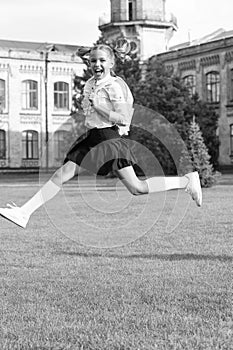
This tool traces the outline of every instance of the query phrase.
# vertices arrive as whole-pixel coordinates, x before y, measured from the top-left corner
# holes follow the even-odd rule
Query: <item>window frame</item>
[[[30,79],[26,79],[21,82],[21,109],[24,110],[38,110],[38,103],[39,99],[38,90],[38,82],[35,80]]]
[[[65,140],[65,136],[69,135],[67,130],[56,130],[54,134],[54,156],[56,160],[63,160],[67,150],[67,147],[65,150],[64,144]],[[62,138],[61,136],[62,134]]]
[[[232,103],[233,103],[233,68],[231,69],[230,70],[230,76],[228,82],[229,80],[229,87],[230,87],[228,96],[229,98],[229,102]]]
[[[6,81],[4,79],[0,79],[0,112],[5,110],[6,106]],[[2,104],[1,99],[3,96],[3,102]],[[1,88],[1,83],[3,83],[3,85]],[[1,95],[1,91],[3,92]]]
[[[6,131],[4,129],[0,129],[0,159],[6,159]]]
[[[191,97],[195,95],[196,91],[196,76],[192,74],[191,74],[184,76],[182,79],[184,84],[188,90],[189,92],[189,96]]]
[[[208,103],[219,103],[220,101],[220,73],[217,71],[211,71],[207,73],[206,72],[205,78],[206,78],[205,82],[206,100]]]
[[[230,156],[233,156],[233,124],[230,124]]]
[[[70,107],[70,100],[69,102],[70,94],[70,90],[69,92],[70,85],[68,82],[62,81],[56,81],[53,86],[54,90],[53,92],[54,100],[54,110],[59,111],[59,110],[68,111]],[[60,84],[60,88],[59,86]]]
[[[39,158],[39,134],[37,131],[33,130],[23,130],[22,133],[22,159],[29,160],[38,160]],[[24,139],[24,133],[26,134]],[[29,137],[32,136],[32,138]]]

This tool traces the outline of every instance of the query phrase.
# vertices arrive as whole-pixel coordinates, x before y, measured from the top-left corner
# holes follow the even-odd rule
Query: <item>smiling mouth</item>
[[[101,75],[103,72],[103,70],[97,70],[97,69],[94,71],[96,75]]]

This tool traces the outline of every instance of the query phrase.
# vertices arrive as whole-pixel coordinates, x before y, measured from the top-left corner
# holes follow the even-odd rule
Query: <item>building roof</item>
[[[222,39],[229,37],[233,37],[233,30],[227,31],[222,28],[221,28],[209,34],[198,39],[197,39],[179,44],[177,45],[171,46],[169,49],[169,51],[177,50],[187,48],[191,46],[194,46],[210,42]]]
[[[0,48],[6,49],[35,51],[41,52],[49,50],[61,52],[68,52],[73,53],[77,51],[77,49],[81,47],[82,46],[75,45],[61,44],[54,43],[40,42],[18,41],[12,40],[6,40],[0,39]]]

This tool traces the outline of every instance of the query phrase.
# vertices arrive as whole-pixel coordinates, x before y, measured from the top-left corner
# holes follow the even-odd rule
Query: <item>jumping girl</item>
[[[66,155],[64,163],[53,175],[48,182],[44,184],[38,192],[21,207],[8,204],[6,208],[0,208],[0,215],[21,227],[25,228],[33,212],[56,195],[61,189],[63,184],[84,170],[88,170],[97,174],[105,175],[112,171],[116,174],[129,191],[134,195],[140,195],[155,192],[167,191],[173,189],[185,189],[200,207],[202,203],[202,192],[198,172],[192,172],[180,177],[153,177],[145,180],[141,180],[136,176],[133,166],[135,162],[126,138],[121,136],[128,134],[133,113],[133,97],[128,86],[121,78],[116,76],[112,73],[115,61],[115,52],[110,46],[101,44],[95,46],[90,50],[89,57],[89,62],[93,75],[86,83],[84,89],[82,105],[83,111],[86,117],[85,122],[88,131],[85,135],[78,138]],[[128,52],[129,48],[126,44],[125,54]],[[117,53],[123,54],[122,47]]]

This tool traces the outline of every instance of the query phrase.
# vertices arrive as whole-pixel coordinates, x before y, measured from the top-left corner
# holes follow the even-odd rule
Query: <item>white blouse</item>
[[[119,129],[119,134],[124,135],[128,134],[133,114],[133,97],[131,92],[127,84],[119,77],[114,77],[109,75],[103,79],[99,80],[95,80],[94,77],[90,78],[86,83],[84,87],[84,94],[82,105],[83,110],[86,117],[85,124],[89,128],[103,128],[110,127],[114,125],[118,125]],[[94,95],[97,99],[99,104],[104,106],[110,113],[109,121],[98,113],[91,105],[89,98],[93,99]]]

